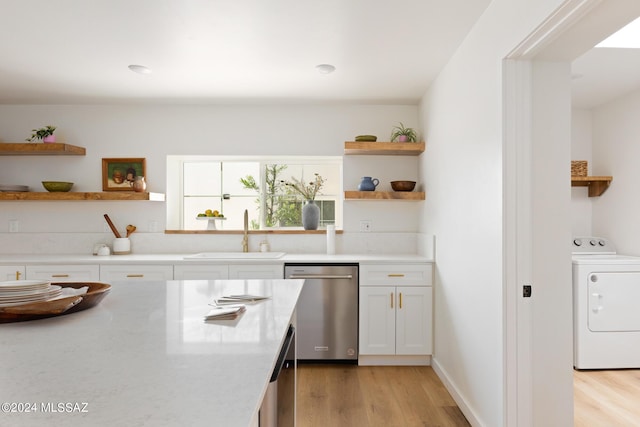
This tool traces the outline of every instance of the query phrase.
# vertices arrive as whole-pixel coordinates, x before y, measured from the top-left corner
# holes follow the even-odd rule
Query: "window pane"
[[[183,217],[184,229],[189,230],[206,230],[208,222],[204,220],[197,220],[196,218],[199,213],[205,213],[206,209],[222,211],[221,201],[221,197],[185,197],[184,202]]]
[[[183,168],[183,176],[184,182],[183,187],[185,196],[194,195],[221,195],[221,162],[185,162]]]
[[[252,177],[259,192],[261,183],[260,170],[260,164],[257,162],[223,162],[223,193],[228,193],[234,195],[244,195],[248,196],[257,194],[256,190],[252,188],[246,188],[240,180],[248,176]]]
[[[244,213],[245,209],[248,210],[249,218],[249,229],[259,229],[259,210],[254,197],[234,197],[229,200],[224,200],[223,203],[224,206],[223,213],[227,220],[221,222],[222,226],[221,229],[232,230],[242,230],[244,227]]]

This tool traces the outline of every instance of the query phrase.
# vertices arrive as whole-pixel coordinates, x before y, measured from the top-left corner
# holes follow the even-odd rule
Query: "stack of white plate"
[[[29,191],[29,187],[25,185],[12,185],[0,184],[0,192],[27,192]]]
[[[6,281],[0,282],[0,307],[7,307],[25,304],[33,302],[46,301],[60,296],[62,287],[57,285],[51,285],[49,281],[26,280],[18,281]]]

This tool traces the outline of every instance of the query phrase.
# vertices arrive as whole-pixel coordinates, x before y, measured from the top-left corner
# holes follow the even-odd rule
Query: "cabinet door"
[[[397,299],[396,318],[396,354],[401,355],[424,355],[432,353],[432,287],[398,287],[396,290]]]
[[[173,265],[126,265],[102,265],[100,268],[100,280],[106,282],[126,280],[149,281],[156,281],[173,280]]]
[[[272,264],[252,265],[248,265],[229,265],[229,279],[280,279],[284,278],[284,268],[283,264]]]
[[[396,302],[395,287],[390,287],[378,286],[372,287],[367,286],[360,287],[359,306],[359,354],[366,355],[391,355],[395,354],[395,333],[396,327],[395,310]]]
[[[229,279],[229,270],[227,265],[174,265],[174,278],[177,280],[212,280]]]
[[[54,282],[96,281],[100,280],[100,272],[99,265],[28,265],[26,268],[26,278],[30,280],[48,280]]]
[[[17,265],[13,266],[0,266],[0,281],[12,281],[21,280],[25,279],[25,266],[20,266]]]

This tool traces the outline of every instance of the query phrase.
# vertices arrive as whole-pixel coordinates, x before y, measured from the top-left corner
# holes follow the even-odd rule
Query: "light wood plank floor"
[[[302,427],[331,426],[382,426],[387,427],[400,426],[404,427],[417,426],[469,426],[469,424],[431,367],[396,367],[378,366],[374,367],[332,364],[321,365],[309,364],[298,364],[297,425]]]
[[[574,426],[579,427],[613,427],[640,426],[640,370],[614,370],[592,371],[574,371]]]

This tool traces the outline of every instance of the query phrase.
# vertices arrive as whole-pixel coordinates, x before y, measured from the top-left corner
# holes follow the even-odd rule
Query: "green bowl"
[[[45,189],[50,192],[69,192],[74,184],[73,182],[44,181],[42,183]]]

